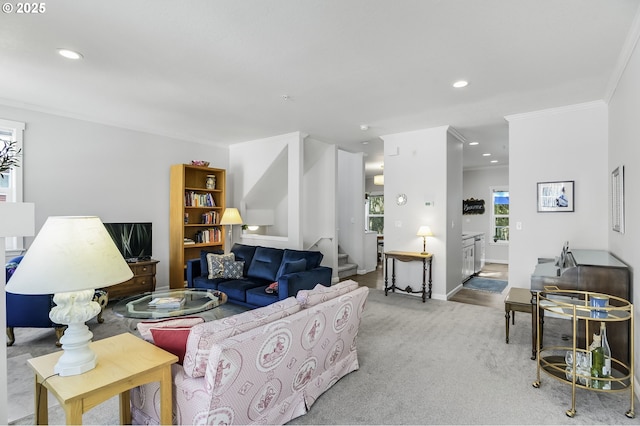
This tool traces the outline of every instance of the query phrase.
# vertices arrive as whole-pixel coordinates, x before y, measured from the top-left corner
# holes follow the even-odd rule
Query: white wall
[[[609,155],[607,172],[609,173],[617,166],[624,165],[624,173],[625,187],[624,198],[626,218],[624,235],[611,230],[611,218],[607,223],[607,233],[609,250],[623,261],[628,264],[633,271],[640,271],[640,222],[634,213],[640,210],[640,143],[640,129],[638,125],[638,118],[640,114],[640,48],[636,45],[625,70],[609,103]],[[640,350],[637,342],[640,342],[640,318],[638,306],[640,306],[640,290],[637,272],[632,275],[633,289],[633,298],[635,317],[635,355],[636,387],[640,379]]]
[[[415,235],[421,225],[429,225],[435,237],[427,237],[427,251],[434,254],[433,261],[433,298],[446,299],[448,285],[447,280],[447,236],[450,231],[447,219],[447,183],[443,176],[449,176],[447,168],[447,126],[383,136],[385,151],[384,161],[385,167],[385,183],[384,187],[385,205],[385,251],[422,251],[422,238]],[[403,289],[410,284],[414,291],[420,289],[422,279],[421,264],[417,262],[399,264],[396,269],[397,285]],[[394,202],[396,194],[407,194],[407,203],[401,207]],[[434,207],[425,207],[425,201],[433,201]],[[456,233],[460,233],[460,223],[454,224]],[[460,200],[461,193],[449,195]],[[460,282],[460,272],[457,276]],[[460,182],[462,173],[460,168]]]
[[[461,274],[463,258],[462,255],[462,211],[461,202],[462,198],[463,176],[462,168],[463,158],[463,144],[462,137],[450,127],[447,132],[446,183],[446,190],[445,188],[447,210],[446,217],[446,222],[448,229],[446,236],[446,271],[447,275],[446,286],[446,293],[448,297],[454,293],[456,289],[462,285],[461,280]]]
[[[607,250],[608,193],[607,148],[607,105],[600,101],[508,117],[509,125],[510,155],[509,173],[510,207],[509,286],[529,287],[531,275],[539,257],[553,257],[558,255],[565,241],[569,241],[570,248]],[[537,213],[537,182],[575,180],[575,212],[551,213]],[[517,230],[515,224],[522,223],[522,230]]]
[[[495,167],[463,171],[463,199],[481,199],[485,201],[485,213],[481,215],[463,215],[462,228],[463,232],[485,232],[485,257],[488,262],[503,263],[508,263],[508,245],[500,244],[495,244],[492,239],[494,232],[491,220],[491,213],[492,187],[508,187],[509,181],[509,168],[505,166]]]
[[[228,152],[226,148],[216,147],[43,113],[15,108],[0,106],[0,118],[25,122],[23,167],[24,177],[24,201],[35,203],[37,232],[48,217],[58,215],[97,215],[105,222],[124,222],[147,221],[153,223],[153,257],[160,261],[157,268],[157,279],[158,287],[168,286],[169,261],[169,170],[171,164],[188,163],[195,159],[211,161],[211,167],[228,168]]]
[[[324,254],[322,265],[334,268],[334,276],[337,276],[337,240],[336,236],[337,220],[337,150],[336,145],[312,139],[307,137],[304,142],[304,172],[302,214],[302,222],[304,249],[319,250]]]
[[[287,152],[287,169],[286,196],[276,204],[274,216],[276,220],[275,226],[278,236],[259,235],[234,233],[234,240],[251,245],[260,245],[272,247],[301,249],[303,245],[301,227],[301,210],[303,146],[304,135],[299,132],[286,134],[232,145],[229,149],[229,170],[227,174],[234,181],[233,188],[227,195],[227,206],[238,206],[242,215],[245,210],[244,203],[245,197],[256,185],[260,185],[264,190],[264,196],[269,197],[269,182],[263,180],[265,173],[285,148]],[[286,216],[286,225],[276,221]],[[275,182],[271,185],[281,185],[281,182]]]
[[[338,150],[338,191],[337,195],[338,201],[337,213],[338,233],[338,244],[344,253],[348,253],[350,262],[357,264],[359,272],[365,271],[365,257],[364,243],[365,239],[364,196],[364,158],[363,153],[352,153],[342,150]]]

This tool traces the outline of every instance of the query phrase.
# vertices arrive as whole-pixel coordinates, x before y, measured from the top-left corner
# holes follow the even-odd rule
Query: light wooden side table
[[[129,333],[119,335],[90,343],[91,347],[97,356],[96,368],[79,375],[62,377],[54,374],[54,366],[63,352],[57,352],[28,360],[35,373],[35,424],[48,424],[47,389],[58,399],[65,412],[67,424],[81,424],[83,414],[97,405],[119,394],[121,424],[131,424],[130,389],[140,385],[152,382],[160,382],[161,412],[161,424],[172,424],[172,386],[171,365],[179,360],[176,356],[163,350]]]

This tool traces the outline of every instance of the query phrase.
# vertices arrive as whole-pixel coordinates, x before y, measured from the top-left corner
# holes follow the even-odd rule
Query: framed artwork
[[[557,181],[555,182],[541,182],[537,183],[537,212],[574,212],[574,181]]]
[[[611,174],[611,203],[612,225],[613,231],[624,233],[624,166],[621,165],[613,170]]]

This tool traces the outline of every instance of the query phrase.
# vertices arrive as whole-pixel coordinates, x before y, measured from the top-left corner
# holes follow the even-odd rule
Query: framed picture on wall
[[[621,165],[613,170],[611,174],[611,201],[612,227],[613,231],[624,233],[624,166]]]
[[[554,182],[541,182],[537,183],[537,212],[574,212],[574,181],[556,181]]]

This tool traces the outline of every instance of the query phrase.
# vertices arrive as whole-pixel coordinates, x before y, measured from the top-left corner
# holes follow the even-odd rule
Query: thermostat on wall
[[[432,201],[425,201],[425,206],[429,207],[433,207],[434,206],[434,202]]]

